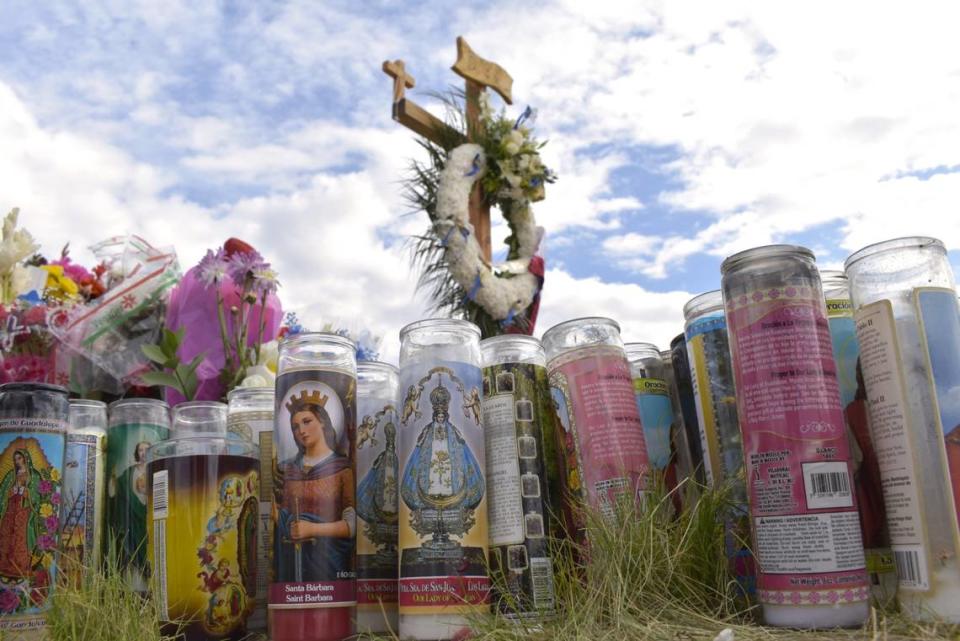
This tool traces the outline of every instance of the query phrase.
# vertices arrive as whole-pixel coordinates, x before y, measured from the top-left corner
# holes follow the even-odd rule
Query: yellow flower
[[[53,563],[53,557],[51,553],[47,552],[43,554],[41,561],[44,567],[49,569]]]
[[[61,301],[77,297],[79,294],[79,289],[76,283],[72,279],[65,275],[63,267],[59,265],[45,265],[40,268],[46,271],[48,275],[45,290],[45,295]]]
[[[40,506],[39,512],[41,516],[45,518],[50,516],[54,514],[54,510],[53,506],[49,503],[45,503]]]
[[[50,470],[50,477],[53,482],[59,482],[61,479],[61,475],[58,469],[54,468]]]

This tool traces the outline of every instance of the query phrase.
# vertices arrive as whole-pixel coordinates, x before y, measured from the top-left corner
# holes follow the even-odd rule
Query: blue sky
[[[416,100],[430,107],[427,92],[454,84],[455,36],[464,35],[480,55],[497,61],[513,74],[516,113],[529,103],[539,109],[538,134],[550,140],[544,158],[561,176],[534,212],[545,229],[548,273],[539,332],[570,317],[603,313],[621,321],[626,339],[665,343],[682,329],[681,306],[690,296],[719,285],[719,263],[728,253],[773,241],[807,244],[829,268],[866,243],[902,235],[929,233],[960,249],[960,43],[955,36],[956,10],[947,3],[913,3],[906,9],[854,2],[772,6],[768,3],[644,2],[447,3],[349,2],[0,2],[0,208],[21,207],[22,221],[52,255],[68,240],[82,258],[82,248],[110,235],[136,231],[158,245],[175,245],[185,267],[231,234],[255,243],[281,271],[283,302],[313,326],[329,321],[383,334],[385,353],[394,355],[398,327],[425,314],[408,269],[403,239],[425,227],[425,216],[406,216],[397,181],[416,150],[411,134],[389,120],[391,83],[379,70],[383,59],[403,58],[417,80]]]

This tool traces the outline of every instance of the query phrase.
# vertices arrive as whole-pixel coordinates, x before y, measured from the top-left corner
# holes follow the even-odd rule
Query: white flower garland
[[[539,279],[527,269],[538,247],[542,231],[538,229],[528,199],[512,196],[509,215],[518,245],[518,258],[495,266],[486,263],[469,218],[469,198],[474,182],[481,178],[486,170],[486,158],[481,145],[467,143],[453,149],[439,178],[434,232],[443,240],[446,260],[452,277],[467,293],[467,297],[474,301],[496,320],[507,321],[530,306],[539,289]]]

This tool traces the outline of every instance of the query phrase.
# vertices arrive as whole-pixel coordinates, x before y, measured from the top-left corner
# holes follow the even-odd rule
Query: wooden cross
[[[408,74],[403,60],[385,61],[382,66],[383,71],[394,79],[392,115],[394,120],[425,138],[439,144],[443,141],[458,140],[466,142],[474,139],[481,126],[479,118],[479,101],[481,93],[489,87],[495,90],[507,104],[512,104],[512,78],[502,67],[478,56],[469,46],[463,37],[457,37],[457,59],[451,70],[465,79],[466,111],[468,133],[465,140],[462,134],[406,98],[405,91],[415,86],[415,79]],[[469,204],[470,220],[485,260],[490,263],[492,259],[489,206],[484,201],[479,182],[471,193]]]

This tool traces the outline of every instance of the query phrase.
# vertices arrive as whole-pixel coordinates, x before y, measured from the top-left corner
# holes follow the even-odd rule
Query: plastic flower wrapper
[[[85,381],[80,387],[115,392],[133,383],[139,374],[149,368],[148,359],[142,354],[141,346],[157,342],[163,326],[166,302],[171,288],[180,280],[180,270],[173,248],[157,249],[138,236],[122,236],[109,239],[90,248],[103,266],[94,270],[92,282],[68,264],[52,264],[54,274],[61,270],[65,278],[72,272],[83,280],[80,289],[89,288],[91,292],[105,290],[102,295],[70,309],[64,322],[55,324],[54,330],[63,344],[80,357],[71,364],[71,368],[82,370]],[[82,359],[88,359],[95,367],[93,371]]]
[[[203,358],[196,370],[198,384],[194,400],[222,400],[228,391],[248,376],[265,374],[262,370],[248,372],[248,368],[257,368],[264,357],[264,350],[256,347],[276,337],[283,318],[281,303],[275,293],[276,276],[253,248],[242,241],[230,238],[218,252],[209,251],[201,263],[189,270],[171,294],[165,326],[173,332],[184,327],[185,333],[177,352],[180,362],[186,363],[203,354]],[[171,405],[184,401],[183,395],[167,387],[164,396]],[[246,336],[244,353],[238,355],[236,346],[242,335]]]

